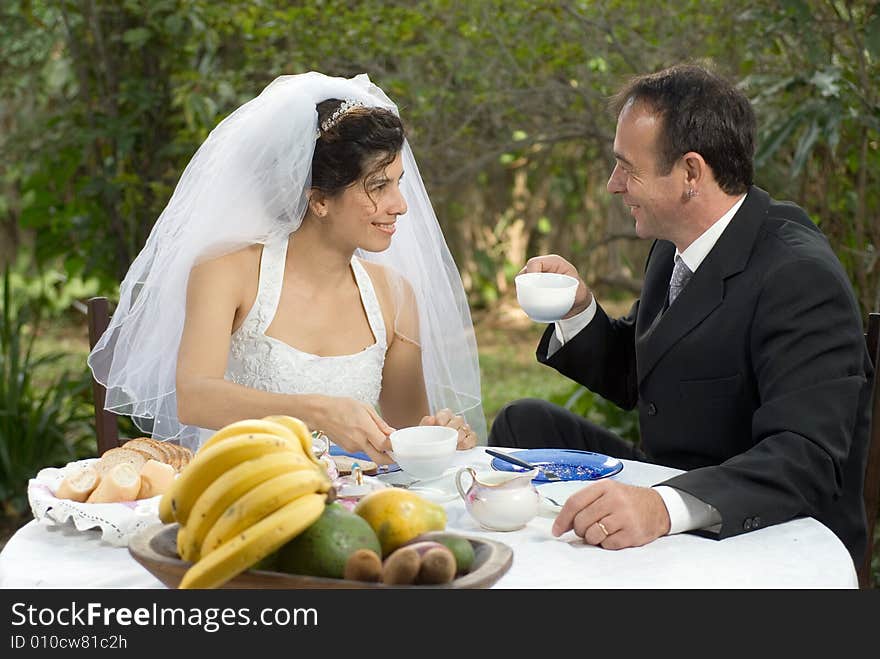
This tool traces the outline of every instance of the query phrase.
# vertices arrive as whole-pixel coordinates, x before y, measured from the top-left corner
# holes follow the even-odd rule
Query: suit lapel
[[[758,188],[752,187],[741,207],[674,303],[663,311],[673,264],[675,246],[667,241],[658,242],[649,257],[636,331],[637,369],[640,383],[653,369],[666,352],[698,325],[721,304],[724,298],[725,279],[742,271],[746,266],[769,203],[769,194]]]

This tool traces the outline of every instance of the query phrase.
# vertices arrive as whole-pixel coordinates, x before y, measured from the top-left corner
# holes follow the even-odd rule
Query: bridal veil
[[[109,326],[87,360],[96,378],[107,388],[106,410],[132,416],[139,427],[158,439],[174,439],[190,444],[200,429],[179,423],[175,387],[177,356],[184,323],[186,289],[190,270],[198,263],[255,243],[266,243],[297,230],[306,212],[312,160],[318,128],[316,104],[331,97],[396,110],[395,104],[363,74],[347,80],[312,72],[276,78],[255,98],[242,105],[217,125],[186,166],[171,198],[120,286],[120,299]],[[460,276],[441,231],[407,141],[403,148],[404,177],[400,185],[409,210],[400,218],[390,248],[380,253],[357,252],[358,257],[385,265],[410,283],[419,312],[419,336],[395,321],[395,331],[421,346],[424,375],[431,413],[445,407],[463,415],[481,440],[485,441],[486,425],[482,410],[477,350],[470,312]]]

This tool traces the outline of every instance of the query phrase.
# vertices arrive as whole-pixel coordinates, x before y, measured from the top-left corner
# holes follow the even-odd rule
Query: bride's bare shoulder
[[[262,244],[253,244],[240,249],[217,256],[205,258],[196,264],[193,269],[193,273],[206,274],[213,276],[218,276],[224,279],[228,278],[246,276],[251,271],[258,272],[263,246]]]
[[[189,281],[189,295],[218,300],[222,298],[231,300],[238,307],[255,297],[259,273],[260,262],[263,244],[254,244],[232,252],[203,260],[193,267]]]

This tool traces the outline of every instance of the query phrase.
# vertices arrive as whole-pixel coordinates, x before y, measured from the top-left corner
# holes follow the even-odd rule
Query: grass
[[[547,325],[532,322],[513,301],[503,301],[489,314],[475,314],[474,318],[479,354],[483,404],[488,426],[506,403],[521,398],[530,397],[548,399],[571,391],[573,382],[549,367],[539,364],[534,356],[537,345]],[[632,303],[631,299],[616,301],[603,301],[603,306],[610,315],[622,315],[628,311]]]
[[[562,394],[571,389],[571,382],[551,368],[537,363],[535,356],[535,350],[546,325],[532,323],[526,319],[520,321],[516,319],[501,320],[497,317],[479,318],[476,325],[484,413],[489,427],[499,411],[506,403],[522,398],[531,397],[547,399],[556,394]]]
[[[63,353],[64,357],[38,374],[39,380],[52,381],[65,370],[86,369],[86,359],[89,353],[88,332],[85,316],[77,312],[72,312],[59,318],[43,320],[34,347],[35,356],[55,352]]]

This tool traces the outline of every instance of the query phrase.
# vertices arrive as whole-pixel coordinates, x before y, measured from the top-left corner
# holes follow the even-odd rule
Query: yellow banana
[[[267,419],[248,419],[235,422],[223,427],[206,440],[199,450],[203,450],[217,443],[238,435],[257,434],[271,434],[281,436],[293,441],[300,441],[296,434],[283,424]]]
[[[170,507],[171,517],[183,525],[187,523],[190,511],[201,493],[223,473],[242,462],[270,453],[292,452],[299,455],[299,446],[280,436],[264,434],[253,434],[232,438],[199,451],[187,467],[181,473],[160,501],[160,515]]]
[[[200,550],[205,536],[229,505],[258,485],[281,474],[306,470],[316,472],[315,466],[298,452],[287,451],[279,453],[269,453],[241,463],[234,466],[217,477],[198,497],[192,507],[185,526],[186,541],[181,543],[179,533],[178,540],[179,555],[184,559],[191,561],[198,560]]]
[[[205,556],[232,539],[239,533],[250,527],[288,503],[302,496],[318,492],[325,481],[315,468],[305,471],[285,473],[263,482],[231,503],[216,520],[206,535],[200,547],[200,556]]]
[[[242,435],[255,434],[265,434],[281,436],[289,440],[294,446],[299,447],[301,453],[301,442],[295,433],[282,424],[260,419],[247,419],[232,423],[220,429],[213,435],[200,447],[198,453],[222,441]],[[171,505],[171,497],[167,496],[160,499],[159,514],[160,520],[166,524],[175,521],[175,515]],[[192,461],[194,456],[190,455],[187,464]]]
[[[212,552],[207,554],[187,570],[178,586],[182,589],[218,588],[298,535],[316,521],[321,515],[325,506],[326,495],[317,493],[301,496],[261,520]]]
[[[172,506],[170,493],[173,488],[173,484],[163,495],[159,503],[159,518],[164,524],[168,524],[174,522],[175,518]]]
[[[183,557],[184,551],[184,547],[188,542],[187,538],[186,527],[179,525],[176,541],[178,556]]]
[[[276,423],[283,426],[291,432],[299,441],[305,455],[309,458],[316,464],[326,469],[314,454],[312,444],[312,435],[307,425],[301,420],[295,417],[284,415],[265,416],[262,420]]]

